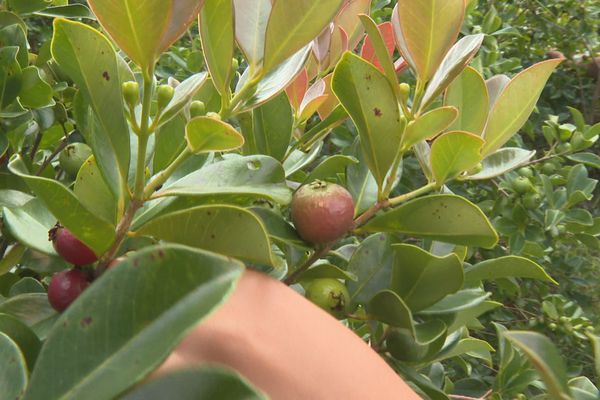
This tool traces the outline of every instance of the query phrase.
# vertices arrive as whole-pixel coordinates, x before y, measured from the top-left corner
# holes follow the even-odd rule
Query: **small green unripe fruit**
[[[410,85],[406,83],[401,83],[399,86],[399,92],[400,100],[404,103],[407,101],[410,94]]]
[[[71,177],[75,177],[84,163],[92,154],[91,148],[86,143],[74,143],[67,146],[59,155],[59,163],[62,169]]]
[[[557,153],[562,154],[568,153],[571,152],[572,148],[572,147],[571,143],[562,143],[557,146]]]
[[[523,198],[523,204],[525,208],[530,209],[536,209],[540,207],[542,202],[542,199],[540,195],[536,193],[527,193]]]
[[[306,241],[313,244],[327,244],[335,241],[351,229],[353,225],[354,205],[351,194],[344,188],[336,184],[316,181],[310,184],[302,186],[294,195],[291,207],[292,220],[301,238]]]
[[[343,319],[346,315],[348,311],[350,303],[350,295],[345,285],[341,282],[335,279],[324,278],[322,279],[317,279],[311,282],[306,291],[306,298],[336,318]]]
[[[523,167],[518,170],[519,175],[528,178],[530,178],[534,176],[534,174],[533,170],[529,167]]]
[[[557,327],[556,323],[550,323],[549,325],[548,323],[548,328],[553,331],[554,331],[558,328]]]
[[[543,164],[542,168],[542,172],[547,175],[549,175],[553,174],[556,170],[557,169],[555,165],[554,164],[550,162],[547,162]]]
[[[237,59],[236,58],[232,58],[232,69],[233,71],[237,71],[239,67],[239,63]]]
[[[168,85],[160,85],[157,89],[157,106],[159,110],[163,110],[170,102],[174,96],[174,88]]]
[[[190,105],[190,110],[189,108],[191,118],[193,118],[205,115],[206,111],[205,103],[201,101],[197,100],[194,100]]]
[[[140,91],[139,84],[134,81],[130,81],[122,83],[122,91],[125,101],[129,106],[134,107],[139,103],[140,97]]]
[[[512,186],[516,193],[523,194],[529,192],[533,190],[533,187],[530,180],[529,179],[525,177],[519,176],[512,181]]]
[[[560,140],[564,142],[570,139],[573,133],[571,130],[559,127],[559,136]]]

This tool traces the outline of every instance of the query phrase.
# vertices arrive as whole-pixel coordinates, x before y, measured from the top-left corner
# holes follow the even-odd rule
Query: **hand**
[[[389,399],[418,400],[419,398],[401,378],[388,366],[382,358],[349,329],[285,285],[263,274],[248,270],[244,274],[234,292],[227,302],[186,337],[157,372],[161,374],[179,368],[206,363],[217,363],[226,365],[238,371],[257,387],[275,400],[363,399]]]

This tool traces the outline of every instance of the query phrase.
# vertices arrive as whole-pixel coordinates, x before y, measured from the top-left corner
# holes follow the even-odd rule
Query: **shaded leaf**
[[[559,284],[553,278],[549,276],[543,268],[538,264],[526,258],[515,256],[506,256],[502,257],[483,261],[465,270],[465,279],[467,284],[476,284],[484,280],[493,280],[501,278],[529,278]]]
[[[466,132],[454,131],[443,134],[435,140],[431,148],[430,160],[433,173],[437,184],[442,185],[443,183],[456,177],[463,172],[471,169],[478,165],[481,160],[481,150],[484,142],[479,136]]]

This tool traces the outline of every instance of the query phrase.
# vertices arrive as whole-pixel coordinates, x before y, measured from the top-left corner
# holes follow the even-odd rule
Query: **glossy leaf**
[[[232,59],[234,55],[235,39],[234,27],[233,4],[232,0],[205,1],[199,16],[199,31],[202,43],[203,54],[212,79],[216,88],[222,96],[229,96],[230,92],[229,85],[234,71],[232,71]]]
[[[173,98],[161,114],[157,123],[157,127],[160,127],[174,118],[192,101],[194,97],[202,88],[207,81],[208,76],[204,71],[193,75],[181,82],[175,89]]]
[[[546,386],[549,394],[552,398],[559,400],[566,400],[571,399],[570,392],[567,382],[567,373],[563,359],[554,345],[548,338],[538,333],[522,331],[508,331],[503,334],[511,343],[523,351],[538,371]]]
[[[264,54],[266,30],[272,8],[272,2],[269,0],[233,0],[235,19],[235,34],[238,44],[250,66],[251,73],[254,74],[259,65],[263,62]]]
[[[359,162],[357,164],[349,165],[346,171],[346,178],[347,188],[353,197],[355,208],[355,216],[360,215],[377,202],[378,187],[375,179],[364,161],[364,156],[358,147],[361,144],[357,141],[352,145],[350,153],[354,155]]]
[[[30,328],[22,322],[16,318],[7,314],[0,314],[0,334],[3,334],[9,337],[20,349],[25,359],[28,370],[32,370],[41,346],[40,340]],[[0,391],[0,399],[2,395]]]
[[[168,166],[187,146],[185,138],[185,128],[188,120],[182,112],[167,122],[156,131],[155,136],[155,150],[153,160],[153,171],[160,171],[168,167]]]
[[[483,261],[465,270],[465,279],[468,284],[474,284],[484,280],[493,280],[501,278],[529,278],[558,284],[540,265],[526,258],[515,256],[507,256]]]
[[[320,141],[307,152],[296,150],[292,151],[287,157],[283,164],[285,171],[286,177],[291,176],[291,175],[312,163],[319,155],[322,149],[323,145],[323,141]]]
[[[93,20],[97,20],[93,14],[88,7],[82,4],[70,4],[66,5],[48,7],[35,13],[37,15],[56,18],[60,17],[65,18],[85,18]]]
[[[487,156],[482,162],[482,170],[463,179],[474,180],[481,180],[490,179],[502,175],[519,167],[532,159],[536,152],[518,148],[503,148]]]
[[[179,400],[198,400],[202,399],[221,400],[264,400],[268,398],[262,394],[240,375],[232,370],[213,366],[209,367],[205,366],[185,369],[167,374],[147,383],[121,398],[123,400],[163,400],[169,398],[175,398]]]
[[[26,203],[22,206],[14,208],[4,208],[2,216],[5,226],[10,234],[22,244],[46,254],[53,255],[57,254],[48,238],[48,232],[56,223],[56,218],[49,212],[40,199],[34,198]]]
[[[9,165],[10,171],[22,178],[45,204],[49,211],[68,229],[79,239],[89,246],[97,254],[101,254],[109,248],[115,238],[115,227],[86,208],[71,191],[60,183],[50,179],[30,175],[21,157],[16,157]]]
[[[479,353],[483,351],[486,356],[483,358],[491,365],[491,357],[489,353],[494,351],[494,349],[490,344],[485,341],[479,339],[471,338],[466,338],[460,340],[456,345],[446,351],[442,352],[436,357],[436,361],[440,361],[463,355],[468,353],[477,352]]]
[[[293,2],[279,1],[273,2],[265,37],[264,63],[263,67],[265,71],[269,71],[291,56],[307,44],[318,35],[333,18],[343,2],[342,0],[322,0],[318,2],[310,0],[298,0]]]
[[[299,110],[301,104],[306,92],[308,88],[308,77],[307,72],[305,67],[296,77],[291,83],[285,90],[291,105],[294,110]]]
[[[431,148],[430,160],[432,169],[436,182],[440,185],[454,178],[463,172],[471,169],[478,165],[482,158],[481,151],[484,141],[478,136],[467,132],[457,131],[445,133],[435,140]]]
[[[596,168],[600,169],[600,158],[597,154],[591,153],[579,153],[566,156],[569,160],[587,165]]]
[[[304,249],[310,247],[299,237],[297,232],[292,225],[285,220],[283,216],[265,207],[254,207],[249,209],[260,218],[266,229],[270,238],[276,242]]]
[[[234,111],[239,113],[244,111],[248,111],[268,101],[286,88],[302,70],[310,54],[311,46],[306,46],[272,70],[261,79],[256,86],[253,96],[246,101],[240,104]],[[239,80],[236,87],[238,93],[251,77],[251,69],[247,68],[242,75]]]
[[[3,365],[0,369],[0,386],[2,389],[0,392],[0,400],[9,400],[20,399],[28,383],[28,375],[25,360],[17,344],[8,336],[0,331],[0,365]]]
[[[434,195],[416,199],[406,203],[392,210],[377,216],[360,229],[367,232],[392,232],[427,238],[460,245],[477,246],[488,248],[494,247],[499,238],[488,220],[480,209],[472,203],[462,197],[451,195]]]
[[[0,48],[0,81],[2,84],[0,88],[0,110],[5,108],[16,99],[21,89],[21,74],[22,76],[21,68],[16,58],[19,48],[15,46],[8,46]]]
[[[391,167],[400,146],[401,134],[400,113],[394,92],[387,78],[374,66],[354,54],[347,52],[337,66],[334,72],[332,87],[334,92],[352,119],[358,130],[361,140],[361,144],[366,161],[378,184],[381,189],[387,173]]]
[[[238,258],[263,265],[273,265],[271,254],[270,242],[264,226],[258,217],[242,208],[222,205],[223,206],[200,206],[163,215],[142,226],[136,233],[143,236],[152,236],[158,239],[195,247]]]
[[[492,294],[479,288],[474,289],[464,289],[446,296],[435,304],[419,312],[420,315],[436,316],[456,313],[474,308],[484,303]]]
[[[240,263],[209,253],[178,245],[166,245],[144,249],[129,257],[116,268],[112,268],[85,291],[60,317],[42,349],[24,400],[56,398],[67,399],[84,398],[94,400],[113,398],[149,373],[160,364],[186,333],[224,301],[235,285],[244,267]],[[87,352],[85,357],[72,351],[74,347],[97,350]],[[61,364],[61,379],[56,379],[56,364]]]
[[[390,290],[384,290],[379,292],[369,301],[368,308],[369,315],[375,319],[393,327],[404,328],[414,332],[411,310],[398,294]]]
[[[372,297],[382,290],[389,288],[392,273],[393,253],[390,246],[392,241],[387,235],[378,233],[370,236],[364,240],[354,252],[346,269],[349,272],[357,276],[358,280],[355,282],[347,282],[347,286],[353,302],[363,304],[368,303]]]
[[[453,107],[441,107],[435,109],[420,116],[408,124],[402,140],[403,149],[406,150],[418,143],[426,139],[432,139],[448,128],[456,119],[458,115],[457,109]]]
[[[341,155],[334,155],[329,157],[328,157],[313,169],[304,181],[307,183],[317,180],[324,180],[336,178],[338,174],[343,174],[347,167],[358,163],[357,159],[353,157]]]
[[[253,139],[258,153],[270,156],[279,160],[283,159],[288,149],[292,136],[293,122],[293,113],[287,96],[284,92],[276,97],[253,110],[252,114],[253,124]]]
[[[437,257],[416,246],[400,244],[393,246],[394,262],[392,271],[391,286],[392,290],[399,295],[413,312],[422,310],[436,303],[448,295],[457,292],[462,286],[464,279],[461,261],[452,253],[444,257]]]
[[[56,315],[56,311],[51,306],[48,301],[48,297],[46,293],[28,293],[16,296],[9,299],[0,304],[0,313],[12,316],[24,323],[35,331],[37,327],[53,320]]]
[[[188,122],[186,126],[186,138],[189,150],[196,154],[217,151],[228,151],[236,149],[240,147],[244,144],[244,139],[242,135],[233,128],[230,124],[214,118],[208,117],[196,117]]]
[[[490,110],[494,106],[497,100],[504,89],[511,81],[509,77],[505,75],[497,75],[490,78],[486,81],[486,85],[489,97],[489,102]]]
[[[52,41],[52,55],[62,69],[78,86],[83,99],[82,108],[75,111],[81,114],[77,117],[86,121],[80,129],[98,160],[100,169],[111,190],[123,204],[126,194],[126,186],[130,157],[129,129],[123,113],[124,107],[118,73],[117,59],[111,43],[97,31],[86,25],[57,18],[54,22],[54,35]],[[88,104],[92,111],[91,115],[88,114]]]
[[[306,271],[302,273],[298,279],[301,283],[305,284],[306,283],[310,284],[310,281],[316,279],[321,279],[325,278],[332,279],[339,279],[349,281],[357,281],[358,278],[353,274],[338,267],[332,264],[326,263],[321,263],[323,264],[318,264],[310,268]]]
[[[116,223],[117,217],[117,205],[116,200],[104,181],[94,157],[92,156],[83,164],[77,176],[73,189],[75,195],[86,209],[97,215],[103,219],[112,223]]]
[[[536,104],[548,79],[562,59],[556,59],[540,62],[523,71],[514,77],[509,84],[505,86],[495,102],[490,114],[484,135],[486,142],[483,149],[483,154],[488,155],[499,149],[525,124]]]
[[[459,112],[458,117],[449,128],[451,130],[460,130],[470,132],[474,134],[481,135],[485,127],[487,121],[489,110],[489,98],[486,85],[482,75],[475,69],[471,67],[467,67],[449,86],[444,99],[445,106],[454,106]]]
[[[364,30],[359,18],[359,14],[369,14],[372,1],[370,0],[346,0],[334,20],[334,25],[341,27],[348,37],[348,49],[353,51],[363,37]]]
[[[392,20],[394,26],[396,41],[400,52],[422,81],[429,81],[458,37],[465,11],[465,4],[463,0],[400,0],[393,11]]]
[[[368,35],[364,43],[363,47],[370,44],[375,56],[370,59],[365,59],[377,67],[388,79],[391,85],[397,87],[398,81],[392,58],[394,50],[393,29],[392,25],[388,22],[379,26],[367,15],[360,15],[361,22],[365,28]],[[383,32],[384,28],[388,35],[388,41],[384,40]],[[361,57],[363,57],[361,50]]]
[[[272,158],[265,156],[250,156],[248,157],[238,157],[218,162],[205,167],[186,176],[157,192],[153,197],[176,196],[194,196],[203,197],[210,196],[219,197],[224,199],[229,197],[262,198],[267,198],[282,204],[288,204],[291,200],[291,190],[285,185],[285,175],[281,164]]]
[[[22,69],[22,83],[21,90],[19,94],[19,100],[24,107],[33,108],[40,108],[52,106],[55,104],[53,97],[53,92],[52,88],[40,75],[40,70],[34,66],[30,66]]]
[[[377,25],[377,27],[386,51],[388,55],[387,60],[388,58],[391,64],[391,58],[394,54],[395,46],[393,27],[390,22],[384,22],[384,23]],[[384,70],[374,47],[372,38],[369,33],[365,38],[365,39],[361,48],[361,52],[360,54],[362,58],[370,62],[383,72]]]
[[[121,49],[146,72],[152,69],[160,54],[181,36],[197,16],[203,1],[193,0],[151,0],[140,3],[136,0],[89,0],[89,5],[101,24]]]
[[[436,99],[465,68],[468,65],[479,49],[485,36],[484,34],[477,34],[475,35],[469,35],[462,38],[451,48],[438,68],[427,87],[421,105],[421,109],[424,109]]]

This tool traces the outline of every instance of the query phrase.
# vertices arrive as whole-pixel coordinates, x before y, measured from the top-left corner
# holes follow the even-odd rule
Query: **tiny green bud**
[[[239,67],[239,63],[237,59],[236,58],[232,58],[232,69],[233,71],[237,71]]]
[[[157,106],[159,110],[163,110],[169,103],[172,99],[174,95],[174,88],[168,85],[160,85],[157,90]]]
[[[401,83],[399,86],[400,101],[403,103],[406,103],[410,94],[410,85],[406,83]]]
[[[194,100],[190,105],[190,114],[191,118],[199,117],[204,115],[206,111],[206,108],[204,102],[198,100]]]
[[[134,81],[130,81],[122,83],[122,91],[125,101],[129,106],[134,107],[139,103],[140,96],[139,89],[139,84]]]

